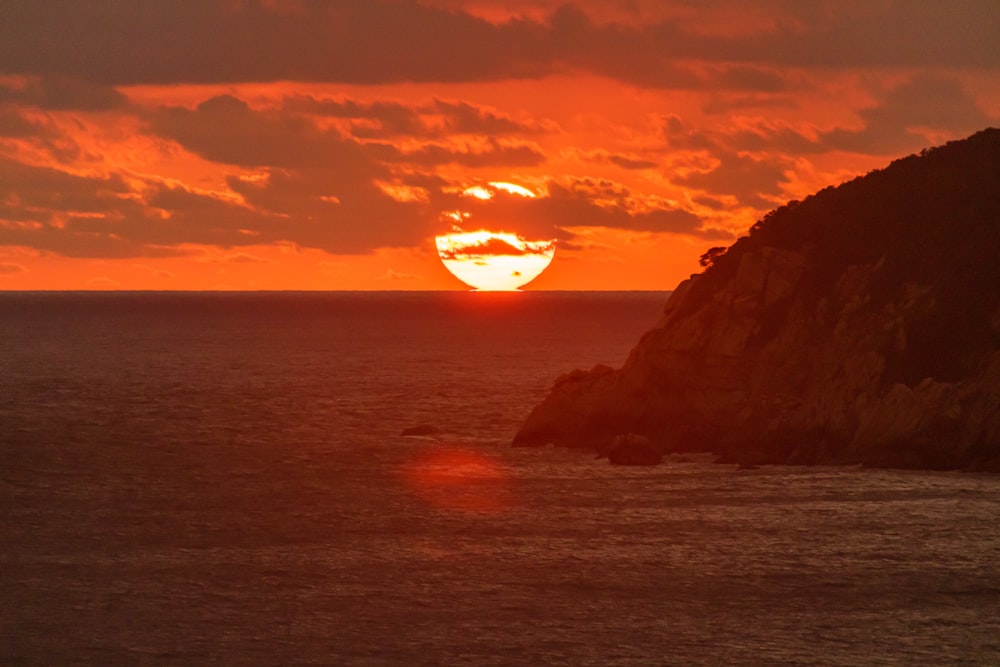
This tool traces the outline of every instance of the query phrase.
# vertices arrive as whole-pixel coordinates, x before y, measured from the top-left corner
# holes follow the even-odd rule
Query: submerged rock
[[[707,270],[681,283],[669,299],[659,324],[640,339],[622,369],[599,368],[565,374],[527,418],[513,442],[525,446],[547,443],[604,450],[621,433],[645,436],[657,452],[712,451],[724,460],[749,463],[863,463],[882,466],[1000,469],[1000,130],[989,129],[967,139],[893,162],[889,167],[773,211],[724,253],[714,253]]]

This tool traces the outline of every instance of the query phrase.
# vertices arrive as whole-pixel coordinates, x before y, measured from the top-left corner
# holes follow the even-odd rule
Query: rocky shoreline
[[[589,371],[572,371],[557,380],[548,397],[531,412],[513,442],[520,446],[552,444],[593,449],[605,456],[623,442],[641,442],[658,453],[712,451],[722,460],[741,463],[847,464],[936,469],[1000,470],[1000,130],[987,129],[971,137],[895,161],[884,169],[774,210],[731,247],[706,253],[707,269],[680,284],[667,302],[661,321],[639,341],[621,370],[600,365]]]

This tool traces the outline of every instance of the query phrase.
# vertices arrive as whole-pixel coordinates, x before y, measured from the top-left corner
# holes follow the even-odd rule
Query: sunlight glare
[[[479,185],[470,187],[463,191],[463,195],[482,200],[490,200],[493,196],[493,192]]]
[[[528,241],[513,233],[480,230],[473,232],[461,232],[438,236],[435,240],[438,253],[446,268],[461,281],[479,291],[513,291],[528,283],[542,273],[551,262],[555,251],[555,240]]]
[[[537,196],[535,192],[527,188],[517,184],[503,181],[491,181],[486,186],[480,185],[476,185],[466,188],[462,193],[463,196],[472,197],[484,201],[492,199],[498,190],[499,191],[527,198],[534,198]]]
[[[531,190],[519,185],[507,182],[494,181],[489,183],[490,186],[497,190],[505,191],[510,194],[514,194],[529,198],[535,198],[536,194]]]

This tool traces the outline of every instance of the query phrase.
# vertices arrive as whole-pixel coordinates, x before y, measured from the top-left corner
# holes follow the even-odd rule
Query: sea
[[[92,293],[0,293],[0,665],[1000,665],[1000,475],[839,467],[737,466],[713,463],[711,455],[675,456],[657,467],[618,467],[578,449],[510,447],[518,427],[561,373],[602,363],[619,367],[643,332],[655,325],[667,296],[664,292]]]

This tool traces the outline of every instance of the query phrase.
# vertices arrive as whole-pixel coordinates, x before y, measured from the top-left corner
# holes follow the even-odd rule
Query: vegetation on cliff
[[[703,256],[704,271],[681,284],[667,303],[662,321],[640,341],[621,370],[569,373],[531,414],[514,440],[517,445],[552,443],[606,450],[617,435],[632,433],[646,437],[663,451],[712,451],[732,460],[793,463],[848,462],[911,467],[1000,469],[1000,130],[987,129],[971,137],[892,162],[888,167],[773,210],[728,249],[712,249]]]

